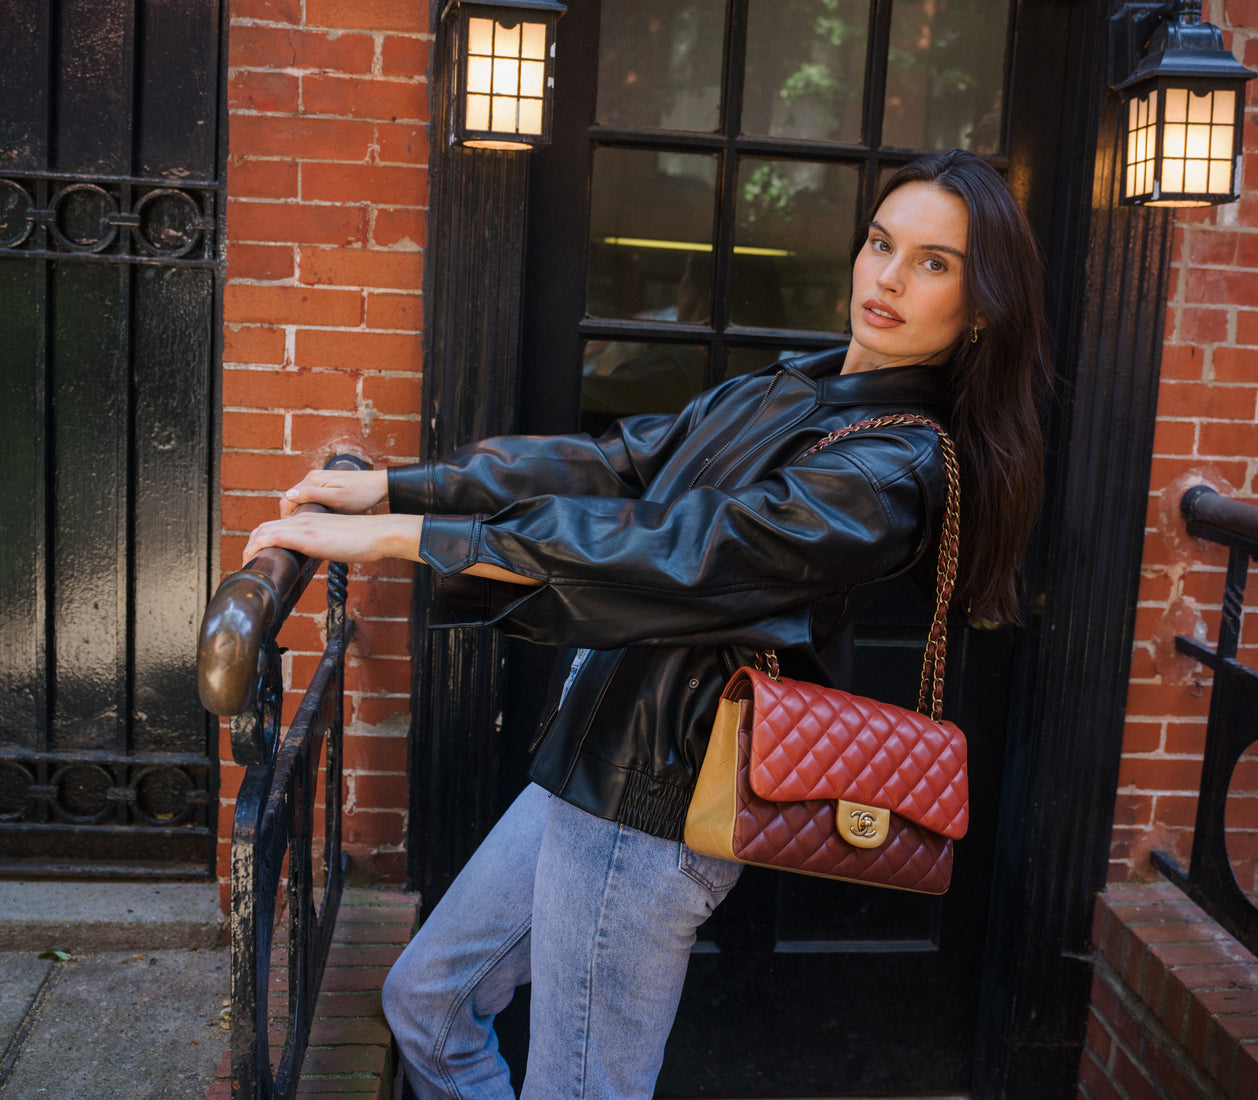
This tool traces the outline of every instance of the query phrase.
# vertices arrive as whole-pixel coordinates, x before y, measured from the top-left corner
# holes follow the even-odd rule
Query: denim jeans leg
[[[513,1098],[508,1069],[498,1050],[492,1019],[509,1003],[517,986],[530,979],[530,928],[536,863],[550,797],[540,788],[532,784],[523,791],[474,854],[390,971],[383,988],[384,1011],[395,1036],[410,1085],[420,1100],[508,1100]]]
[[[521,1100],[650,1100],[676,1012],[696,931],[737,880],[741,865],[697,855],[678,842],[661,839],[593,816],[556,798],[552,799],[537,868],[532,935],[531,1031],[528,1067]]]

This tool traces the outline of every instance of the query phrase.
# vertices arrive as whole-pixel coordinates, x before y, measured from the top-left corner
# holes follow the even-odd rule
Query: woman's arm
[[[905,567],[919,552],[933,495],[942,503],[942,478],[932,476],[933,491],[921,484],[921,466],[938,466],[934,433],[907,429],[862,437],[775,471],[763,480],[729,491],[700,486],[666,503],[620,498],[549,496],[521,500],[491,516],[347,515],[303,510],[258,526],[246,546],[246,560],[265,546],[280,545],[326,560],[371,561],[385,557],[424,562],[463,592],[447,587],[447,594],[477,617],[465,622],[491,622],[533,640],[596,645],[674,642],[683,637],[719,641],[727,631]],[[458,577],[508,583],[501,590],[473,591]],[[300,494],[329,500],[329,489]]]
[[[360,562],[391,558],[417,561],[424,517],[402,514],[361,515],[332,512],[294,510],[300,503],[356,500],[359,504],[366,499],[367,493],[353,494],[363,487],[321,483],[316,476],[337,471],[315,471],[287,493],[281,506],[282,518],[261,524],[252,533],[244,551],[244,561],[249,561],[264,547],[282,546],[312,557],[331,561]],[[469,575],[491,580],[534,586],[542,583],[485,562],[464,570]]]
[[[908,428],[860,437],[769,473],[763,480],[728,490],[701,486],[666,502],[565,497],[531,498],[491,516],[427,516],[419,554],[438,574],[446,625],[494,625],[529,640],[603,648],[631,644],[671,645],[746,640],[748,624],[800,625],[792,609],[901,572],[925,550],[931,519],[942,508],[944,481],[934,433]],[[543,583],[532,590],[467,581],[470,567],[493,564]]]

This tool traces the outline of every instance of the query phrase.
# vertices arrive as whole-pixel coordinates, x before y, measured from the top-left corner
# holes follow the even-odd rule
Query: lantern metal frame
[[[474,148],[504,150],[525,150],[550,144],[554,94],[554,59],[557,21],[568,9],[556,0],[448,0],[441,17],[445,34],[446,128],[448,144]],[[544,26],[544,46],[530,51],[528,55],[498,53],[498,35],[526,23]],[[495,41],[488,51],[473,44],[471,22],[478,19],[492,22]],[[527,67],[541,76],[527,89],[520,86],[521,73]],[[483,115],[469,109],[469,93],[483,100]],[[514,128],[492,124],[514,110]],[[509,83],[512,62],[517,66],[514,87],[502,87],[502,72]],[[492,86],[486,91],[482,83],[487,76]],[[537,88],[539,95],[526,94]]]
[[[1121,205],[1202,206],[1231,202],[1239,198],[1246,82],[1256,76],[1225,49],[1220,29],[1201,20],[1199,0],[1177,0],[1173,3],[1130,3],[1110,18],[1110,82],[1120,99],[1119,122]],[[1192,138],[1205,142],[1205,156],[1188,154]]]

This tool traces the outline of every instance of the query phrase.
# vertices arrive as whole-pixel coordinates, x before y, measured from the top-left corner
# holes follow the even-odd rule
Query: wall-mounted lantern
[[[1256,75],[1224,48],[1221,30],[1201,21],[1200,0],[1177,0],[1173,3],[1130,3],[1111,18],[1111,82],[1120,98],[1121,203],[1157,206],[1202,206],[1235,201],[1239,196],[1245,83]]]
[[[446,31],[447,129],[448,142],[475,148],[518,150],[549,144],[554,91],[555,24],[567,8],[554,0],[497,0],[488,4],[473,0],[450,0],[441,16]]]

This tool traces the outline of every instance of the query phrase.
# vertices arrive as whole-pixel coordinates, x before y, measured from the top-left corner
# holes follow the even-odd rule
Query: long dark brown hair
[[[960,150],[925,156],[901,168],[887,180],[852,239],[852,263],[866,243],[870,224],[889,193],[909,182],[925,182],[958,196],[968,208],[969,222],[963,285],[969,324],[953,349],[948,366],[949,429],[955,440],[961,469],[962,517],[958,573],[954,604],[975,620],[1020,623],[1019,583],[1026,545],[1040,508],[1043,486],[1043,444],[1039,410],[1052,381],[1043,298],[1043,262],[1038,244],[1023,213],[1001,176],[979,157]]]

